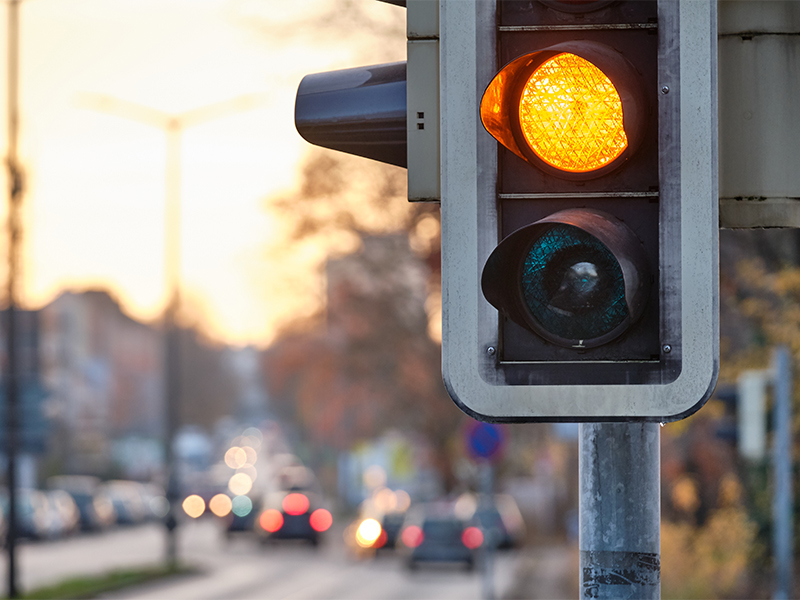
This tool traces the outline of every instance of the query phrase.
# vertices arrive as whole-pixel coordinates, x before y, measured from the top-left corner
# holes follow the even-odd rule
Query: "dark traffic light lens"
[[[512,321],[556,345],[581,350],[604,345],[624,334],[642,315],[652,281],[643,245],[634,232],[624,223],[609,213],[584,208],[559,211],[515,231],[502,240],[488,258],[482,274],[481,287],[486,300]]]
[[[625,283],[620,265],[610,250],[596,238],[577,227],[566,225],[555,225],[533,242],[524,260],[521,277],[524,299],[534,318],[543,329],[556,337],[568,340],[591,340],[608,334],[623,323],[629,314],[625,296]]]

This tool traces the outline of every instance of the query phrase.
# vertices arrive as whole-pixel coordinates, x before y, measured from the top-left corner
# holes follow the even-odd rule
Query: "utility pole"
[[[775,563],[775,576],[776,586],[772,597],[777,600],[785,600],[792,597],[793,587],[793,506],[792,447],[792,388],[791,355],[786,346],[776,348],[773,359],[774,383],[773,432],[773,498],[772,502],[773,518],[773,555]]]
[[[16,345],[17,333],[16,313],[17,309],[17,289],[20,231],[20,207],[24,187],[22,170],[19,164],[17,153],[19,118],[18,102],[19,36],[19,10],[20,0],[9,0],[8,21],[8,90],[8,146],[6,162],[9,188],[8,225],[8,269],[7,290],[8,302],[6,336],[7,355],[5,388],[7,405],[6,410],[6,428],[7,482],[9,496],[7,542],[8,562],[8,598],[18,598],[16,549],[17,533],[16,457],[19,438],[19,413],[18,358]]]
[[[175,436],[180,424],[180,349],[177,316],[180,308],[181,234],[181,160],[182,134],[186,128],[256,107],[262,101],[259,95],[247,95],[194,109],[178,114],[172,114],[117,98],[92,94],[83,94],[78,101],[84,107],[129,119],[163,130],[166,136],[165,199],[165,287],[167,291],[167,302],[164,317],[164,391],[165,429],[164,440],[167,481],[166,491],[169,508],[164,523],[167,535],[166,548],[166,559],[169,565],[175,565],[178,559],[177,540],[177,522],[180,486],[173,446]]]

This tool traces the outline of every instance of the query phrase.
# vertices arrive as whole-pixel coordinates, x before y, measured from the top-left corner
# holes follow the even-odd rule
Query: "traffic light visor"
[[[643,137],[647,107],[640,80],[633,67],[615,50],[595,42],[568,42],[517,58],[501,70],[488,86],[481,103],[481,119],[488,132],[510,150],[525,160],[549,172],[568,178],[584,179],[599,176],[621,165]]]

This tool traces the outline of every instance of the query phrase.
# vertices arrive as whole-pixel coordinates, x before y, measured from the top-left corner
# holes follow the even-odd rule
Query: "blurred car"
[[[48,536],[50,525],[50,511],[47,498],[41,491],[33,489],[18,489],[16,496],[16,509],[17,513],[16,524],[16,533],[19,538],[44,539]],[[0,494],[0,504],[4,516],[4,520],[8,520],[9,502],[8,490],[3,490]]]
[[[380,551],[392,550],[396,548],[399,535],[409,507],[411,503],[411,499],[408,493],[401,489],[393,490],[387,487],[378,487],[359,505],[358,516],[345,530],[345,541],[352,553],[359,557],[366,557],[371,556]]]
[[[116,516],[112,502],[99,478],[88,476],[61,475],[48,478],[47,487],[51,490],[63,490],[70,494],[78,508],[80,529],[84,531],[95,531],[104,529],[113,525],[116,521]]]
[[[258,516],[261,504],[259,500],[254,500],[247,496],[239,496],[250,502],[240,501],[241,506],[232,506],[231,510],[226,517],[227,522],[226,535],[228,539],[237,534],[253,535],[256,530],[257,525],[256,521]]]
[[[355,555],[362,558],[372,556],[379,551],[391,550],[396,547],[405,518],[405,512],[399,512],[395,511],[387,513],[374,512],[369,510],[361,510],[359,515],[345,530],[345,541]]]
[[[288,491],[276,492],[267,495],[263,503],[262,508],[255,526],[255,530],[263,544],[273,540],[282,540],[293,539],[306,540],[315,546],[319,544],[322,534],[332,526],[332,514],[326,509],[321,507],[321,500],[317,494],[307,490],[293,489]]]
[[[406,566],[413,570],[421,563],[463,563],[469,571],[474,568],[477,559],[476,552],[483,543],[483,535],[475,520],[465,520],[457,516],[451,504],[438,503],[419,506],[409,511],[400,535],[406,554]]]
[[[518,506],[511,496],[504,494],[496,494],[492,502],[479,505],[474,514],[475,519],[487,538],[488,543],[490,537],[494,546],[500,549],[511,549],[521,546],[524,542],[526,531],[524,521]]]
[[[137,525],[143,523],[146,517],[146,511],[145,506],[138,488],[141,485],[136,482],[124,480],[113,480],[106,483],[106,489],[115,511],[118,525]]]
[[[73,534],[79,530],[80,526],[80,513],[76,503],[70,494],[63,490],[50,490],[45,492],[48,502],[49,518],[47,538],[57,538]]]
[[[391,549],[396,548],[406,516],[405,512],[390,512],[385,514],[381,520],[381,528],[385,535],[385,538],[380,548]]]
[[[145,519],[151,521],[160,521],[168,514],[169,506],[165,491],[162,486],[152,483],[149,483],[140,485],[139,492],[145,507]]]

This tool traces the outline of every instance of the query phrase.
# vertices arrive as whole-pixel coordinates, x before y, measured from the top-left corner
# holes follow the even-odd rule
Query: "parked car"
[[[152,521],[161,521],[166,515],[169,508],[169,504],[167,500],[165,490],[160,485],[149,483],[140,485],[140,494],[145,505],[146,519]]]
[[[45,492],[48,502],[49,515],[48,532],[47,538],[58,538],[72,534],[78,531],[80,527],[80,513],[76,503],[70,494],[63,490],[50,490]]]
[[[479,505],[474,515],[484,533],[492,536],[491,542],[499,549],[509,549],[521,546],[524,541],[526,531],[524,521],[518,506],[511,496],[504,494],[495,494],[493,502]]]
[[[78,508],[79,514],[80,529],[84,531],[95,531],[104,529],[113,525],[116,521],[116,516],[112,502],[106,491],[105,487],[98,478],[89,476],[80,476],[64,475],[50,477],[47,481],[47,488],[53,490],[63,490],[70,494]]]
[[[122,525],[137,525],[143,523],[146,517],[146,509],[138,488],[141,484],[133,481],[121,480],[113,480],[106,483],[106,490],[115,510],[117,518],[117,524]]]
[[[17,513],[16,524],[16,533],[20,538],[43,539],[48,536],[50,519],[48,500],[43,492],[33,489],[18,489],[16,497],[16,509]],[[0,504],[5,519],[7,522],[9,509],[9,498],[7,489],[0,492]]]
[[[469,571],[474,568],[476,561],[476,551],[483,543],[483,535],[476,521],[458,518],[451,503],[433,503],[412,508],[405,521],[400,536],[406,555],[406,566],[413,570],[421,563],[463,563]]]

